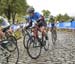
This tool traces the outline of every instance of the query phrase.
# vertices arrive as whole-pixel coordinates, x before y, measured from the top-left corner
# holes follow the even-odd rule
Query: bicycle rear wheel
[[[15,37],[14,36],[10,36],[6,39],[8,40],[8,44],[6,45],[6,49],[11,52],[15,51],[15,50],[17,47],[17,41]]]
[[[49,36],[47,41],[45,37],[44,38],[44,44],[45,42],[44,50],[47,51],[49,50],[50,43],[49,40]],[[48,35],[47,34],[47,36],[48,36]]]
[[[40,55],[41,51],[41,47],[42,49],[40,42],[38,42],[38,39],[35,40],[34,36],[31,36],[28,41],[27,44],[27,48],[28,46],[27,51],[28,55],[33,59],[37,59]]]

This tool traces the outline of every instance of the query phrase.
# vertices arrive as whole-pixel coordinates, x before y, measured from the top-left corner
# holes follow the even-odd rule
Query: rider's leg
[[[1,31],[3,30],[0,30],[0,39],[2,39],[5,34]]]
[[[39,25],[40,29],[40,31],[44,33],[46,38],[47,41],[48,39],[46,27],[47,25],[45,22],[41,21],[40,21]]]
[[[44,34],[46,38],[47,41],[48,39],[47,31],[45,26],[41,26],[43,27],[40,27],[40,30],[43,34],[44,32]]]

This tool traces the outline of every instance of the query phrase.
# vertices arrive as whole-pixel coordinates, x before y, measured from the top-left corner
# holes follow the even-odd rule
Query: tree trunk
[[[9,0],[7,0],[7,3],[8,7],[5,11],[6,15],[8,19],[9,22],[11,18],[11,8],[9,2]]]
[[[1,0],[0,1],[0,8],[1,10]],[[0,10],[0,15],[1,15],[1,11]]]
[[[5,14],[8,19],[8,20],[10,23],[11,15],[10,5],[9,4],[7,9],[5,9]]]
[[[15,24],[15,20],[16,12],[13,12],[12,15],[12,23]]]

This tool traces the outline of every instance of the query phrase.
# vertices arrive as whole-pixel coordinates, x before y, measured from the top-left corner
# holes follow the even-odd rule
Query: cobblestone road
[[[23,40],[19,40],[18,44],[20,52],[20,56],[18,64],[75,64],[75,34],[74,33],[66,32],[58,32],[57,36],[58,34],[58,36],[56,44],[56,48],[53,50],[52,51],[52,46],[50,34],[49,33],[50,40],[49,38],[50,42],[50,48],[47,52],[42,49],[42,51],[41,56],[37,59],[36,60],[32,59],[28,56],[27,52],[24,48],[22,41]]]

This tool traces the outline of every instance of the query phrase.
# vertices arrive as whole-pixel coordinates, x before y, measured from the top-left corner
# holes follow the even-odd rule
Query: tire
[[[7,59],[7,64],[13,64],[11,63],[16,64],[18,64],[19,58],[19,52],[18,45],[15,50],[12,52],[10,52],[10,56],[9,56],[5,59]]]
[[[44,37],[45,41],[44,39],[45,44],[44,49],[46,51],[50,50],[49,49],[50,44],[49,40],[49,36],[47,41]]]
[[[6,46],[6,49],[11,52],[15,51],[15,50],[17,47],[17,41],[15,37],[14,36],[10,36],[7,38],[8,42]]]
[[[23,44],[26,49],[27,49],[27,42],[29,38],[28,34],[25,34],[23,40]]]
[[[56,31],[52,31],[52,35],[51,33],[52,37],[52,42],[54,46],[57,39],[57,35]]]
[[[44,49],[46,51],[50,50],[49,49],[49,45],[50,45],[48,34],[50,33],[48,31],[47,34],[48,39],[47,41],[45,36],[43,37]]]
[[[4,51],[6,52],[2,54],[5,54],[6,58],[5,59],[7,60],[5,60],[7,64],[13,64],[11,63],[16,64],[18,64],[19,58],[19,50],[17,44],[16,46],[15,44],[16,48],[15,50],[11,52],[9,50],[8,51],[6,47],[7,45],[9,43],[5,44],[6,46],[5,47],[1,46],[3,47],[3,51]],[[8,41],[8,39],[3,41],[1,42]]]
[[[26,31],[24,31],[23,43],[24,46],[27,50],[27,42],[30,36],[30,33],[27,29]]]
[[[41,52],[41,49],[42,48],[40,42],[38,42],[38,39],[34,40],[34,37],[33,36],[30,37],[27,43],[27,47],[29,47],[27,48],[27,52],[28,54],[32,59],[36,59],[39,58]],[[38,46],[35,46],[35,44],[38,44]],[[30,48],[30,45],[32,48]],[[37,48],[39,48],[39,50]],[[37,53],[37,55],[35,55]],[[33,52],[31,53],[31,52]],[[37,50],[38,50],[38,51]],[[36,52],[37,51],[37,52]]]

